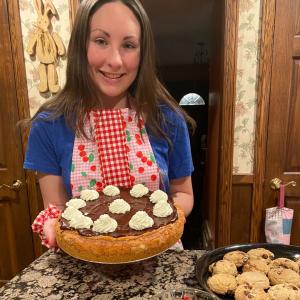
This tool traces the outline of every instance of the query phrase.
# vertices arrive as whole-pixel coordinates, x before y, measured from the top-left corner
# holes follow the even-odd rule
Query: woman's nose
[[[121,54],[119,50],[120,49],[112,49],[112,47],[109,51],[107,59],[107,63],[113,68],[119,68],[122,64],[122,59]]]

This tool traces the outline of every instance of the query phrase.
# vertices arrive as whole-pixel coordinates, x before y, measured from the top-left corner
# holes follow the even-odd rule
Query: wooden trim
[[[240,175],[233,175],[232,177],[232,181],[233,185],[244,184],[253,184],[254,182],[254,175],[247,175],[249,174],[244,175],[238,174]]]
[[[73,26],[76,14],[79,4],[79,0],[69,0],[69,12],[70,24],[70,28],[74,27]]]
[[[219,185],[219,195],[218,216],[219,224],[217,232],[217,246],[227,245],[230,244],[230,226],[227,225],[231,223],[232,180],[233,147],[234,131],[234,109],[236,90],[236,67],[238,18],[238,0],[225,0],[225,19],[224,42],[224,63],[223,96],[221,108],[220,144]]]
[[[261,232],[262,234],[263,208],[263,189],[265,177],[265,165],[266,161],[265,157],[266,151],[266,137],[268,117],[270,90],[272,59],[273,38],[274,34],[275,18],[276,0],[262,0],[262,10],[260,56],[258,61],[260,61],[258,77],[258,91],[257,102],[256,125],[255,162],[254,174],[256,174],[254,182],[252,212],[252,216],[250,242],[254,243],[262,240]]]
[[[8,4],[9,22],[11,38],[12,47],[11,51],[14,58],[14,66],[15,78],[17,90],[16,90],[18,106],[19,118],[20,120],[25,119],[30,117],[29,106],[28,94],[26,76],[26,72],[25,68],[23,47],[22,40],[21,24],[19,10],[18,1],[8,1],[7,4]],[[27,136],[22,134],[23,153],[26,147]]]

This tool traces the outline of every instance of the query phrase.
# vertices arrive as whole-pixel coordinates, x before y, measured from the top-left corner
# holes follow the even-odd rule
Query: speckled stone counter
[[[184,287],[198,287],[194,268],[197,257],[199,257],[205,252],[200,250],[185,251],[181,252],[168,251],[156,257],[144,261],[123,265],[104,265],[84,262],[71,257],[62,252],[54,253],[49,251],[45,253],[0,289],[0,299],[92,299],[115,300],[129,299],[133,300],[144,299],[151,299],[151,297],[165,289]]]

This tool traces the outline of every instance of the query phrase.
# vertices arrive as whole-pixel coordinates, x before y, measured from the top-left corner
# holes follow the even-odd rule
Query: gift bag
[[[284,207],[284,203],[285,187],[284,185],[280,185],[279,206],[266,209],[265,233],[267,243],[277,243],[289,245],[290,243],[290,239],[292,224],[294,210]]]

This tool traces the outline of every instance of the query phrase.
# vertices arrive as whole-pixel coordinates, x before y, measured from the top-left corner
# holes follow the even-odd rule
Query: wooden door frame
[[[266,164],[266,154],[267,142],[266,135],[268,124],[268,117],[270,101],[270,88],[272,72],[274,34],[275,26],[276,0],[262,0],[261,10],[262,10],[260,45],[259,58],[258,82],[257,91],[257,100],[255,152],[254,180],[252,206],[252,217],[250,237],[251,238],[250,242],[264,241],[264,212],[263,193],[265,185],[270,183],[265,182]]]
[[[216,34],[217,43],[217,47],[213,46],[213,58],[211,62],[210,69],[209,111],[208,122],[208,147],[206,167],[205,182],[206,189],[203,196],[203,216],[204,220],[203,227],[203,243],[205,248],[213,248],[229,244],[230,240],[231,207],[232,189],[233,151],[234,129],[234,115],[236,87],[236,76],[238,17],[239,0],[225,0],[221,3],[218,2],[218,7],[214,9],[222,12],[218,14],[219,22],[223,28],[217,30]]]
[[[75,18],[76,14],[79,4],[80,0],[69,0],[69,8],[70,24],[70,28],[72,28]]]
[[[223,77],[221,90],[220,113],[219,153],[218,174],[219,183],[216,188],[218,194],[217,203],[217,213],[215,222],[217,223],[216,238],[216,246],[225,245],[230,244],[230,233],[231,213],[232,185],[233,157],[234,125],[234,115],[236,88],[236,78],[237,70],[236,68],[237,54],[238,20],[239,0],[226,0],[225,3],[224,30]]]

